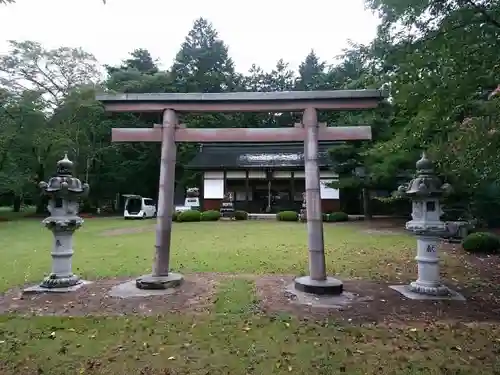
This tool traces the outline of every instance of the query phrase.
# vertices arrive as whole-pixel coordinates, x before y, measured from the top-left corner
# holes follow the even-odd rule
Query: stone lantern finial
[[[58,176],[71,176],[73,171],[74,163],[70,160],[69,160],[67,152],[65,152],[63,159],[59,160],[57,163],[57,169],[56,171]]]

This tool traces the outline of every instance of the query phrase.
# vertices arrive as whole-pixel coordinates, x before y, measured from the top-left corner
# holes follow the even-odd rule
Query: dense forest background
[[[78,176],[92,185],[89,204],[101,206],[114,199],[117,193],[135,193],[155,197],[157,193],[160,148],[158,144],[111,144],[111,127],[149,127],[160,119],[145,115],[109,114],[94,100],[96,92],[205,92],[350,89],[373,88],[388,90],[391,98],[376,112],[321,113],[321,121],[327,121],[330,126],[368,124],[374,128],[374,141],[340,146],[332,151],[332,166],[342,177],[339,184],[347,190],[368,192],[380,189],[395,189],[399,180],[412,171],[421,151],[425,149],[436,163],[439,173],[455,187],[455,200],[462,203],[474,216],[492,225],[498,224],[500,217],[500,134],[499,129],[500,95],[496,95],[500,80],[500,0],[367,0],[367,5],[380,14],[382,21],[375,39],[368,45],[350,44],[334,65],[328,65],[312,51],[294,73],[282,59],[270,73],[255,65],[245,74],[236,72],[227,47],[207,19],[196,20],[169,69],[162,70],[153,56],[139,46],[119,66],[105,66],[106,75],[103,80],[102,67],[91,53],[79,49],[64,47],[50,50],[34,41],[10,41],[10,53],[0,57],[0,201],[18,210],[24,200],[36,203],[40,212],[44,208],[37,191],[37,182],[48,179],[65,150],[76,164]],[[185,116],[181,121],[192,127],[254,127],[291,126],[296,120],[293,114],[214,114]],[[179,148],[176,181],[188,186],[198,176],[182,167],[195,155],[197,145],[181,144]]]

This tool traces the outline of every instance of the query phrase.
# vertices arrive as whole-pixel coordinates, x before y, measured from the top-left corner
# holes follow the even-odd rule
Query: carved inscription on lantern
[[[426,252],[429,253],[435,253],[436,251],[436,245],[430,244],[428,246],[427,244]]]

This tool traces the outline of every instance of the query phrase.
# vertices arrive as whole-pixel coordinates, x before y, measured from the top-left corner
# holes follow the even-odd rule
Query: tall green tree
[[[100,76],[98,63],[93,55],[78,48],[61,47],[56,49],[45,49],[39,42],[27,41],[9,41],[10,51],[0,57],[0,86],[18,94],[28,90],[36,90],[42,93],[47,107],[54,107],[60,104],[65,96],[73,89],[82,85],[94,84],[98,81]]]
[[[230,58],[228,48],[223,41],[218,38],[218,34],[210,22],[203,18],[200,18],[195,21],[193,26],[186,37],[181,47],[171,68],[171,73],[175,86],[179,92],[222,92],[233,91],[239,87],[238,84],[239,78],[235,71],[233,60]]]
[[[141,73],[146,74],[153,74],[158,73],[159,70],[157,64],[157,60],[153,58],[148,50],[140,48],[141,49],[136,49],[130,53],[130,58],[123,60],[122,64],[118,67],[108,66],[110,65],[105,65],[108,74],[111,74],[117,71],[121,70],[125,70],[134,69]]]
[[[283,59],[279,59],[275,66],[270,72],[266,72],[261,68],[254,64],[250,69],[247,75],[244,77],[243,86],[246,91],[260,92],[283,91],[290,91],[294,89],[295,85],[295,73]],[[298,118],[290,113],[247,113],[242,116],[240,123],[248,127],[275,127],[292,126]]]
[[[497,178],[497,166],[491,162],[489,150],[500,146],[495,137],[488,137],[490,118],[497,118],[498,106],[494,103],[485,106],[488,96],[498,85],[500,78],[498,63],[500,4],[498,0],[421,1],[409,0],[395,2],[391,0],[369,0],[368,4],[380,13],[383,21],[376,40],[372,44],[372,56],[383,69],[381,75],[391,90],[394,115],[391,125],[392,136],[370,149],[370,158],[376,161],[376,174],[392,175],[398,171],[414,168],[414,163],[421,149],[428,149],[444,175],[477,207],[492,207],[500,202],[492,192],[500,182]],[[472,141],[468,143],[465,126],[475,129],[476,134],[483,135],[492,141],[481,144]],[[484,217],[490,215],[485,210],[477,210],[476,215]],[[462,165],[474,166],[472,171],[463,170]],[[487,200],[484,193],[476,196],[474,192],[490,192]],[[465,147],[464,142],[471,145],[475,151]]]
[[[299,76],[295,84],[295,88],[299,90],[303,90],[307,91],[312,90],[317,90],[323,88],[326,84],[326,78],[325,73],[326,63],[320,60],[313,49],[311,51],[306,57],[304,61],[300,65],[298,70]]]
[[[61,154],[62,141],[66,133],[60,122],[54,120],[54,113],[64,102],[66,97],[74,90],[87,86],[92,87],[99,78],[98,64],[93,56],[80,49],[62,47],[55,49],[46,49],[35,41],[10,41],[10,52],[0,57],[0,86],[8,95],[9,99],[3,105],[4,116],[8,113],[10,127],[18,130],[5,149],[0,151],[9,156],[11,169],[22,170],[30,170],[31,179],[35,182],[43,180],[47,177],[48,168]],[[12,178],[11,190],[17,197],[25,190],[22,178]],[[39,201],[38,212],[44,211],[44,203]],[[13,185],[18,181],[17,187]]]

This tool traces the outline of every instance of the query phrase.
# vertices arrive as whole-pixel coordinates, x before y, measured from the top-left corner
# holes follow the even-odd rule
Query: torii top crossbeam
[[[309,107],[321,110],[342,110],[373,109],[386,97],[385,93],[379,90],[333,90],[331,91],[298,91],[276,92],[243,92],[221,93],[158,93],[136,94],[111,94],[99,95],[95,98],[104,104],[107,111],[116,112],[163,112],[166,108],[179,112],[258,112],[301,111]]]

